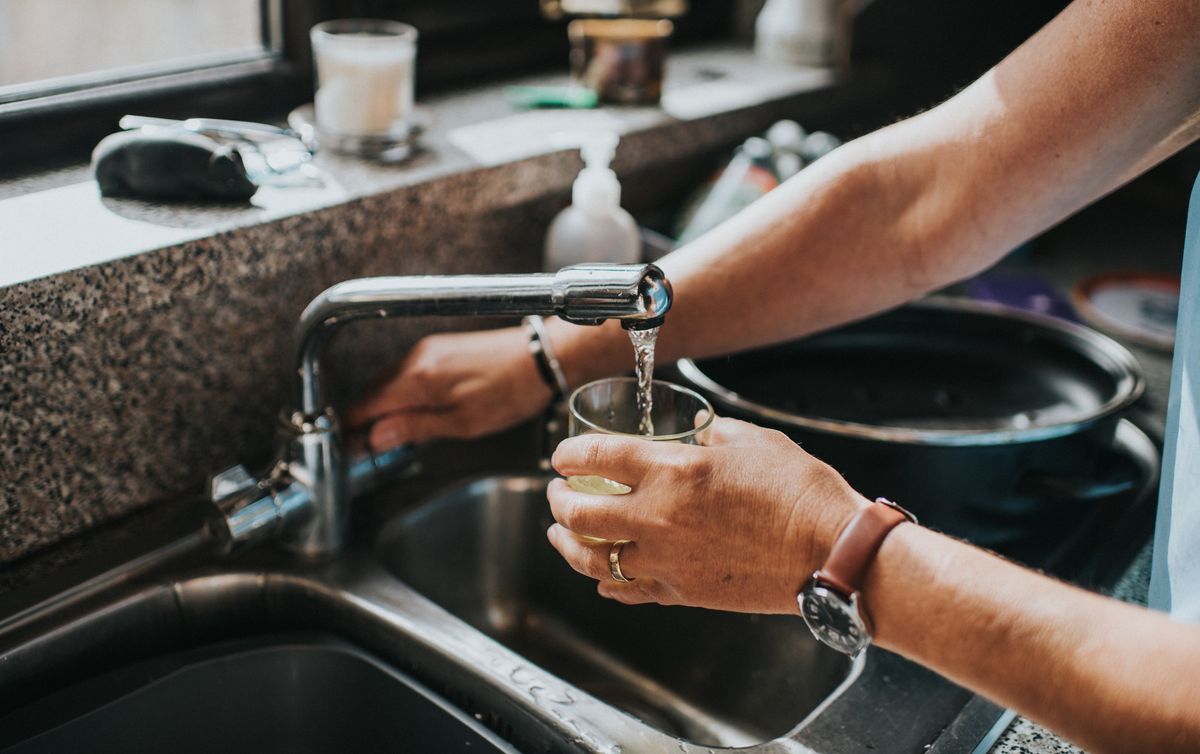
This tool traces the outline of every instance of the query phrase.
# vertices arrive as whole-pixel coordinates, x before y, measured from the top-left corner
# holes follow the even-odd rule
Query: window
[[[0,0],[0,103],[139,78],[265,58],[278,51],[278,39],[272,28],[279,9],[272,3],[265,7],[257,0],[21,0]]]
[[[301,102],[311,85],[306,40],[300,46],[322,3],[303,0],[0,0],[0,175],[18,173],[27,167],[84,160],[99,138],[116,130],[119,118],[126,113],[182,118],[197,115],[251,119],[269,117]]]

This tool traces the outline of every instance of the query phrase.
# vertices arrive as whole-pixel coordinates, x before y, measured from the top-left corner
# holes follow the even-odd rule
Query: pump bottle
[[[615,173],[609,166],[614,156],[619,138],[615,133],[601,132],[587,135],[582,145],[581,154],[585,165],[573,185],[572,204],[558,214],[549,226],[545,243],[544,270],[553,271],[569,265],[594,262],[635,263],[641,261],[641,242],[637,226],[631,215],[620,206],[621,186]]]

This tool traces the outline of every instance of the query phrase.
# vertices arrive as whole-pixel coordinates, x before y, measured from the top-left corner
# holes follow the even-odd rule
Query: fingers
[[[552,458],[552,465],[563,476],[598,475],[634,487],[643,477],[650,464],[650,456],[654,452],[656,444],[637,439],[598,434],[588,434],[566,439],[557,446]]]
[[[370,447],[376,451],[383,451],[406,443],[419,442],[438,437],[453,437],[462,433],[463,425],[457,412],[448,410],[442,411],[431,409],[416,409],[404,411],[393,411],[371,425],[368,436]]]
[[[647,578],[643,578],[630,583],[621,583],[610,580],[598,582],[597,591],[601,596],[610,599],[629,605],[656,603],[667,604],[655,589],[656,583]]]
[[[372,391],[345,412],[343,419],[346,429],[358,429],[381,417],[398,412],[413,411],[445,410],[448,406],[442,401],[435,400],[427,386],[423,385],[401,373],[385,384]]]
[[[559,523],[548,528],[547,537],[551,544],[575,571],[598,581],[616,584],[609,569],[609,557],[612,547],[612,542],[596,543],[586,543],[581,541]],[[637,542],[627,542],[621,547],[619,556],[622,575],[632,583],[637,583],[639,558]]]
[[[547,493],[553,518],[560,524],[571,531],[583,535],[613,541],[637,538],[641,531],[636,515],[637,509],[629,504],[628,499],[622,495],[596,495],[577,492],[563,479],[554,479],[549,485]]]

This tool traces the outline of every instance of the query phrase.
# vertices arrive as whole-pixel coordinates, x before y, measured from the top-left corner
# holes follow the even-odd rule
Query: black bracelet
[[[524,318],[522,323],[529,337],[529,350],[534,359],[541,377],[552,393],[552,400],[557,401],[567,394],[569,387],[563,369],[554,354],[541,317],[537,315],[532,315]]]

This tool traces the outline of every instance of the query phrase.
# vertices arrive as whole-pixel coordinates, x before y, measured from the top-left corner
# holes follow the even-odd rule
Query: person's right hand
[[[369,428],[369,442],[380,451],[405,443],[440,437],[473,438],[510,427],[535,415],[548,404],[552,393],[541,378],[528,347],[528,339],[522,327],[495,330],[430,336],[418,341],[395,372],[350,409],[344,418],[349,430]]]
[[[575,570],[597,580],[600,595],[629,604],[653,602],[753,613],[798,613],[796,593],[824,561],[838,533],[858,510],[870,504],[837,471],[808,454],[783,433],[729,418],[715,418],[703,445],[648,441],[637,437],[590,434],[565,439],[556,449],[551,463],[565,477],[594,475],[620,482],[633,489],[626,495],[601,495],[576,491],[563,479],[552,480],[547,494],[556,523],[546,532],[551,543]],[[620,566],[629,583],[614,582],[610,572],[611,542],[621,541]],[[581,540],[576,534],[606,543]]]

